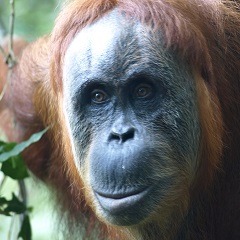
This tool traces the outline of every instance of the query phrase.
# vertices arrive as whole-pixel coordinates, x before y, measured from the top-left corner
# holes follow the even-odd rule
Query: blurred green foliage
[[[62,1],[63,0],[15,0],[15,24],[14,33],[19,36],[21,36],[30,41],[35,39],[40,36],[49,33],[53,27],[54,21],[59,11]],[[0,18],[3,22],[6,28],[8,29],[8,24],[10,12],[10,7],[9,0],[0,0]]]
[[[19,219],[24,218],[21,222],[21,226],[19,230],[18,237],[24,240],[32,240],[32,234],[31,225],[29,217],[29,214],[32,208],[27,207],[27,199],[25,195],[25,186],[24,179],[29,177],[26,167],[22,158],[20,154],[25,149],[32,144],[40,140],[41,136],[48,130],[46,129],[41,132],[34,134],[26,141],[19,143],[7,143],[0,140],[0,164],[1,168],[0,169],[4,176],[0,183],[0,215],[12,217],[13,222],[17,215],[21,215]],[[12,191],[12,197],[10,200],[6,198],[4,193],[5,192],[1,191],[6,179],[9,177],[15,180],[18,180],[19,186],[24,184],[24,193],[21,194],[21,201]],[[12,226],[9,231],[13,232]]]
[[[35,185],[29,177],[27,180],[27,187],[29,199],[29,203],[28,206],[33,206],[33,211],[23,205],[23,203],[16,198],[19,191],[17,181],[14,181],[11,177],[12,176],[16,177],[16,173],[15,166],[23,170],[23,166],[19,160],[16,165],[16,159],[12,158],[2,164],[0,163],[0,184],[4,176],[11,176],[7,177],[5,183],[1,185],[0,202],[0,224],[0,239],[18,239],[17,235],[23,239],[30,239],[31,235],[30,222],[31,222],[33,233],[32,240],[39,240],[52,239],[53,229],[53,215],[52,210],[53,208],[51,203],[52,197],[48,199],[49,192],[40,185]],[[15,15],[14,34],[30,41],[32,41],[41,36],[50,33],[54,23],[54,21],[60,9],[63,0],[15,0]],[[6,29],[6,32],[9,32],[10,0],[0,0],[0,25],[4,25]],[[11,215],[26,212],[22,226],[18,226],[20,222],[17,220],[12,228]],[[3,155],[4,147],[12,146],[0,141],[0,154],[2,153],[0,161],[5,159]],[[21,171],[21,179],[25,177],[26,170]],[[0,131],[0,138],[5,135]],[[1,36],[1,28],[0,30],[0,38]]]

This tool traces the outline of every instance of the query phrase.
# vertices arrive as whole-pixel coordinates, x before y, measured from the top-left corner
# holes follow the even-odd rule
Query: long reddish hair
[[[163,37],[163,46],[173,50],[191,67],[197,89],[199,114],[201,125],[201,150],[199,154],[199,171],[193,186],[195,195],[198,200],[192,204],[196,207],[193,211],[194,215],[187,225],[187,232],[190,239],[198,239],[199,232],[196,228],[201,228],[201,237],[214,236],[218,239],[223,238],[222,231],[233,234],[232,229],[240,229],[239,217],[240,207],[239,187],[240,171],[240,129],[239,125],[240,113],[240,14],[239,5],[234,1],[208,0],[72,0],[65,6],[57,19],[52,33],[49,37],[45,37],[27,47],[14,71],[12,94],[7,94],[4,102],[13,101],[12,108],[9,113],[16,116],[21,133],[17,140],[24,140],[35,131],[50,125],[50,129],[44,138],[25,152],[25,159],[30,169],[40,178],[51,184],[59,195],[64,212],[67,208],[74,220],[78,215],[87,216],[85,223],[89,225],[86,232],[98,221],[88,204],[84,196],[84,187],[74,164],[71,147],[62,108],[62,69],[65,53],[74,36],[85,27],[96,21],[116,7],[132,20],[140,21],[144,24],[151,25],[154,30],[161,30]],[[108,236],[114,239],[124,239],[120,231],[113,231],[104,224],[98,223],[103,238]],[[206,230],[218,228],[218,237]]]

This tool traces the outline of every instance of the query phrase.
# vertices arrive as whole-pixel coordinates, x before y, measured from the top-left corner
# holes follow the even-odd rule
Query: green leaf
[[[6,143],[2,141],[0,141],[0,153],[1,153],[4,147],[5,144],[6,146]]]
[[[0,199],[0,206],[5,204],[9,201],[7,201],[6,198],[2,197]]]
[[[21,155],[19,155],[17,156],[11,157],[9,160],[2,163],[1,171],[7,176],[11,177],[13,179],[17,180],[21,180],[29,176],[26,166]]]
[[[0,144],[0,153],[8,152],[9,151],[13,149],[13,148],[18,144],[13,142],[9,143],[4,143],[3,141],[3,144]]]
[[[7,143],[1,140],[0,141],[0,147],[1,147]]]
[[[6,198],[1,197],[0,200],[0,213],[1,215],[10,216],[13,214],[21,214],[26,212],[27,210],[27,208],[24,203],[17,198],[14,194],[12,194],[12,198],[11,200],[7,200]]]
[[[18,235],[18,238],[22,238],[24,240],[31,240],[32,238],[32,234],[30,220],[28,215],[25,215],[24,218],[21,228],[21,229]]]
[[[26,212],[27,209],[24,203],[19,200],[13,193],[12,195],[12,199],[8,201],[6,205],[7,205],[5,209],[4,208],[4,212],[8,213],[12,213],[21,214],[25,212]]]
[[[9,212],[5,211],[5,209],[8,203],[8,200],[5,198],[1,197],[0,200],[0,215],[11,216]]]
[[[28,140],[15,145],[10,151],[1,153],[0,156],[0,162],[4,162],[10,158],[19,154],[28,147],[32,144],[40,140],[43,135],[48,129],[48,128],[40,132],[33,134]],[[13,144],[16,144],[14,143],[9,143],[9,145]],[[7,146],[9,147],[11,146]]]

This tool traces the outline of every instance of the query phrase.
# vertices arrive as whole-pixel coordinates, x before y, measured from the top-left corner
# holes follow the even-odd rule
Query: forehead
[[[112,50],[114,50],[116,44],[122,42],[126,42],[127,36],[129,33],[134,34],[135,30],[133,24],[129,24],[126,20],[117,10],[113,10],[113,11],[95,23],[85,28],[78,33],[68,48],[67,55],[76,54],[80,57],[77,58],[85,58],[91,56],[92,60],[97,59],[104,56],[106,53],[110,54]]]
[[[151,28],[140,23],[132,20],[126,17],[117,10],[119,9],[115,9],[93,24],[84,28],[75,37],[68,48],[65,56],[63,69],[64,71],[64,75],[75,74],[91,74],[98,71],[104,72],[105,69],[108,73],[111,69],[116,73],[120,68],[122,72],[127,68],[136,67],[133,65],[147,65],[150,61],[154,62],[156,58],[158,62],[161,61],[166,63],[165,54],[162,53],[163,49],[159,47],[161,43],[161,34],[151,31]]]

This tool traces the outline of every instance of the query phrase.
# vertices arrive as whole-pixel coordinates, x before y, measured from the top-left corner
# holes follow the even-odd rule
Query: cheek
[[[197,107],[195,103],[191,99],[189,102],[185,101],[184,103],[173,103],[169,105],[164,109],[168,109],[163,112],[159,119],[166,132],[175,143],[177,148],[179,148],[180,152],[185,154],[188,152],[197,152],[197,147],[199,143],[200,133],[200,128],[199,115]]]
[[[184,100],[179,105],[179,117],[177,120],[177,131],[178,129],[177,141],[178,151],[184,155],[184,156],[189,159],[187,160],[193,163],[193,167],[195,163],[196,164],[200,143],[200,135],[201,131],[200,128],[199,111],[198,109],[196,95],[187,95]]]
[[[176,161],[182,164],[186,164],[185,170],[190,176],[194,176],[197,169],[198,161],[198,156],[200,143],[201,133],[199,115],[196,92],[195,88],[192,83],[188,88],[184,88],[180,86],[162,102],[161,109],[157,114],[153,115],[153,119],[148,121],[150,124],[149,129],[154,129],[156,133],[156,137],[160,136],[160,140],[162,134],[170,146],[172,153],[175,157]],[[181,168],[184,167],[180,165]]]
[[[172,125],[173,131],[174,134],[170,137],[174,145],[173,147],[175,151],[176,155],[180,156],[184,161],[187,165],[188,171],[190,175],[194,176],[196,172],[198,164],[198,156],[200,145],[200,136],[201,134],[198,109],[195,103],[191,98],[188,103],[187,100],[185,103],[178,106],[179,111],[173,112],[174,120],[174,125]]]
[[[71,144],[71,146],[74,158],[74,162],[79,172],[82,173],[85,166],[86,158],[91,141],[91,125],[85,120],[85,116],[82,114],[78,114],[76,111],[72,110],[72,108],[70,104],[68,106],[64,108],[64,114]]]

